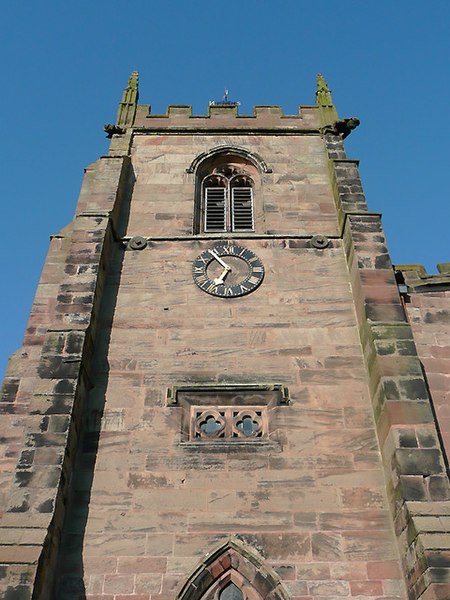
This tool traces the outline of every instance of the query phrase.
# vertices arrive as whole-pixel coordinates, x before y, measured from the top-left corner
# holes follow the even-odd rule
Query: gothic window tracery
[[[191,445],[199,444],[209,447],[234,443],[238,445],[247,444],[255,444],[277,443],[277,407],[289,404],[289,389],[278,383],[244,384],[236,385],[224,384],[182,385],[167,389],[167,405],[180,407],[181,443]]]
[[[196,208],[194,218],[194,233],[228,233],[251,232],[256,231],[256,219],[255,200],[260,181],[260,174],[258,169],[252,161],[241,153],[233,153],[233,149],[221,152],[214,153],[201,162],[196,172]]]
[[[190,440],[206,441],[218,438],[223,440],[238,441],[259,439],[267,437],[268,431],[268,426],[267,407],[263,406],[254,407],[250,406],[245,407],[222,407],[192,406]]]
[[[254,217],[253,194],[254,183],[251,177],[242,170],[227,165],[216,169],[204,179],[202,188],[204,228],[204,232],[220,232],[229,231],[233,232],[246,231],[254,231]]]
[[[257,552],[239,540],[231,539],[216,550],[207,554],[205,558],[184,584],[177,595],[175,600],[262,600],[266,598],[275,598],[279,600],[289,600],[289,596],[276,574],[264,564],[264,562]]]

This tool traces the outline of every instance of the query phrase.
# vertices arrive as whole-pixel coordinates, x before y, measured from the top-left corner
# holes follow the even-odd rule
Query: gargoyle
[[[342,136],[342,139],[345,139],[351,132],[354,129],[360,124],[360,120],[355,117],[349,117],[351,118],[337,120],[334,124],[333,127],[336,133]]]
[[[104,130],[106,133],[108,138],[111,138],[113,135],[125,133],[125,129],[116,125],[109,123],[104,125]]]

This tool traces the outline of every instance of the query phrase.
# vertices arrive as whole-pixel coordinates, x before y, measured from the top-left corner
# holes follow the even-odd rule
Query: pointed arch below
[[[195,173],[203,161],[208,160],[219,154],[223,154],[225,155],[229,153],[235,155],[240,156],[249,160],[252,161],[261,173],[272,173],[272,169],[268,167],[266,163],[257,153],[251,152],[243,148],[234,146],[224,145],[210,149],[208,152],[204,152],[200,154],[193,160],[191,164],[186,170],[187,173]]]
[[[264,600],[264,598],[261,594],[247,578],[234,569],[230,567],[201,597],[202,600],[226,600],[231,597],[235,600]],[[226,593],[232,585],[239,594],[235,594],[231,596]]]
[[[209,554],[184,584],[177,595],[175,600],[217,600],[221,592],[231,583],[237,586],[243,593],[244,600],[288,600],[289,596],[274,571],[266,566],[262,558],[255,550],[237,539],[231,539]]]

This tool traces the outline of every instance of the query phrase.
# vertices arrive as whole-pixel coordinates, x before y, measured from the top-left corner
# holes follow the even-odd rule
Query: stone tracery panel
[[[288,389],[280,384],[262,385],[257,384],[235,385],[204,385],[178,386],[168,389],[167,404],[181,408],[181,443],[253,443],[268,442],[274,439],[277,428],[277,406],[289,404]]]
[[[232,441],[239,440],[261,439],[267,437],[268,433],[268,418],[266,406],[248,406],[244,408],[238,407],[219,407],[215,408],[207,407],[191,406],[190,440],[210,440],[216,438]]]

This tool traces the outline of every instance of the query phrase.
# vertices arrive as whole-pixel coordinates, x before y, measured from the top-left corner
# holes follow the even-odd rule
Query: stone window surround
[[[244,232],[237,229],[235,230],[230,216],[232,207],[231,189],[229,183],[234,177],[248,180],[250,185],[253,228],[244,230],[248,233],[256,232],[258,228],[257,209],[255,198],[261,190],[261,174],[271,171],[260,157],[244,149],[231,146],[222,146],[213,149],[197,157],[186,171],[190,173],[195,173],[195,207],[193,219],[193,231],[194,235],[205,233],[205,188],[204,183],[208,178],[216,176],[225,176],[228,182],[226,186],[227,191],[226,196],[227,212],[229,213],[226,230],[216,231],[221,234],[235,235]]]
[[[272,443],[271,437],[276,429],[276,410],[278,406],[290,404],[288,387],[278,384],[220,384],[176,385],[167,389],[167,406],[177,407],[181,408],[181,425],[180,444],[187,446],[213,447],[232,444],[257,445]],[[200,438],[195,436],[196,428],[195,421],[200,411],[213,414],[218,411],[227,412],[233,420],[238,412],[241,416],[260,412],[260,417],[256,420],[260,423],[262,435],[257,436],[233,435],[221,437],[217,436],[204,436]],[[229,422],[227,426],[229,432],[235,431],[233,424]]]

